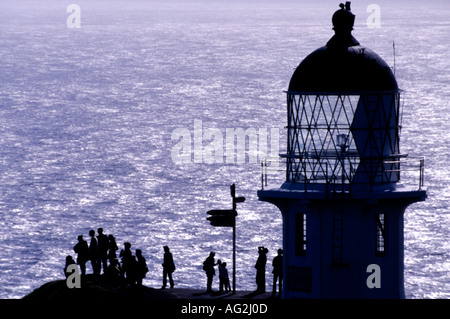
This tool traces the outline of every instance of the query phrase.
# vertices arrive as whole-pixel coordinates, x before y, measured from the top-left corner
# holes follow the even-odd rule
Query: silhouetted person
[[[68,272],[67,270],[68,266],[72,264],[76,264],[72,256],[68,255],[69,256],[66,256],[65,266],[64,269],[64,273],[66,278],[72,274],[74,272]]]
[[[120,283],[121,279],[121,269],[119,261],[116,257],[115,259],[110,260],[110,263],[107,268],[105,274],[107,281],[116,286]]]
[[[213,278],[215,275],[215,271],[214,266],[216,265],[215,262],[214,258],[215,254],[214,252],[210,252],[210,255],[207,257],[203,263],[203,269],[206,273],[207,277],[207,292],[212,292],[212,284]]]
[[[167,285],[167,276],[169,279],[170,287],[173,288],[174,286],[174,282],[172,277],[172,273],[174,272],[176,268],[174,263],[172,254],[168,246],[163,246],[164,252],[164,260],[162,264],[163,268],[163,282],[162,289],[165,289]]]
[[[121,276],[123,278],[127,277],[126,278],[131,280],[132,274],[133,276],[133,271],[132,267],[134,266],[133,262],[135,261],[135,257],[132,254],[131,248],[131,244],[128,242],[124,242],[124,249],[122,249],[119,256],[121,257],[122,264],[121,271],[122,269]]]
[[[264,247],[258,247],[258,250],[259,256],[255,265],[256,271],[256,276],[257,292],[262,293],[264,293],[266,288],[265,287],[265,265],[266,267],[268,249]]]
[[[148,273],[148,268],[146,263],[146,259],[142,256],[142,252],[140,249],[136,249],[136,256],[137,260],[136,267],[136,279],[137,285],[141,286],[142,284],[143,278],[145,278],[147,271]]]
[[[220,283],[219,286],[220,286],[219,290],[222,291],[229,291],[231,290],[229,278],[228,273],[228,271],[226,267],[226,262],[221,262],[220,264],[218,260],[219,268],[219,279]]]
[[[137,260],[135,256],[133,255],[131,255],[131,256],[127,262],[126,269],[126,283],[130,286],[134,286],[136,283],[138,275],[138,271]]]
[[[91,237],[91,239],[89,247],[89,258],[91,261],[91,263],[93,270],[94,275],[99,275],[100,271],[99,272],[98,257],[98,244],[97,239],[95,236],[95,231],[90,229],[89,234]]]
[[[115,237],[111,234],[109,235],[108,236],[108,258],[111,264],[113,262],[111,261],[117,258],[116,250],[117,252],[118,248]]]
[[[86,274],[86,263],[89,259],[89,248],[87,242],[83,239],[83,235],[79,235],[78,238],[78,243],[74,246],[73,250],[74,248],[75,253],[77,253],[77,264],[79,265],[81,272],[82,276]]]
[[[107,263],[108,245],[108,238],[104,233],[103,235],[103,230],[102,228],[98,228],[98,234],[97,238],[98,244],[98,261],[97,259],[98,264],[99,274],[102,266],[103,266],[103,273],[105,273],[107,267]]]
[[[222,280],[221,273],[222,262],[221,259],[218,259],[217,261],[219,277],[219,291],[223,291],[223,285],[224,285]]]
[[[273,285],[272,294],[274,295],[276,292],[276,287],[277,281],[278,279],[279,287],[279,293],[281,296],[282,287],[282,283],[283,269],[282,264],[283,266],[283,257],[282,253],[283,253],[282,249],[278,249],[276,258],[275,256],[272,262],[273,268],[272,274],[273,272]]]
[[[225,262],[223,266],[225,270],[226,277],[225,286],[225,290],[227,291],[231,291],[231,288],[230,281],[227,268],[226,269],[227,263]]]

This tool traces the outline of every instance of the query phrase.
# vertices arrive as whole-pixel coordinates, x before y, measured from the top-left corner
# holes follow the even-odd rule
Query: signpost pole
[[[234,223],[233,228],[233,294],[236,294],[236,226]]]
[[[236,294],[236,218],[234,219],[233,228],[233,290],[232,294]],[[235,189],[235,184],[233,183],[230,187],[230,191],[232,199],[232,208],[236,216],[236,210]]]

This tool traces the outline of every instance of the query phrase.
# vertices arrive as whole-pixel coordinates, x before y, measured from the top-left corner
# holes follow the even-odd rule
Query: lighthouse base
[[[397,190],[375,193],[338,193],[308,192],[278,188],[271,190],[262,190],[258,192],[259,200],[272,203],[280,209],[283,219],[283,275],[283,298],[404,298],[404,269],[403,264],[404,238],[403,234],[404,220],[403,216],[406,209],[412,203],[424,200],[427,193],[423,190],[415,191]]]

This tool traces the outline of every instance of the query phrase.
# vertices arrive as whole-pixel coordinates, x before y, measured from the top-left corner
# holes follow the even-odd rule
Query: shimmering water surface
[[[231,229],[211,227],[206,220],[206,210],[231,208],[229,185],[236,182],[238,196],[246,196],[246,202],[239,205],[237,236],[237,289],[256,289],[254,269],[258,245],[268,246],[270,261],[281,246],[281,217],[275,206],[257,201],[256,192],[260,187],[259,163],[235,162],[175,164],[170,155],[176,142],[170,138],[176,128],[185,128],[193,133],[195,120],[201,120],[204,128],[279,128],[280,146],[284,150],[285,90],[295,67],[307,54],[326,43],[332,35],[331,15],[337,8],[338,2],[256,1],[75,1],[81,8],[81,29],[67,28],[67,4],[60,1],[22,1],[0,3],[0,298],[19,298],[48,281],[61,278],[66,254],[72,254],[78,234],[88,237],[88,230],[103,227],[106,233],[115,235],[120,246],[125,240],[142,249],[150,270],[144,284],[154,288],[161,286],[163,245],[171,246],[177,266],[174,278],[178,287],[206,288],[206,280],[201,264],[211,250],[231,266]],[[353,2],[353,12],[357,15],[354,36],[393,65],[392,40],[396,48],[396,75],[403,94],[402,152],[425,157],[425,184],[428,189],[428,201],[410,206],[405,213],[405,289],[408,298],[450,298],[450,240],[449,113],[450,85],[449,66],[450,5],[446,2],[381,2],[381,28],[370,29],[366,25],[368,1]]]

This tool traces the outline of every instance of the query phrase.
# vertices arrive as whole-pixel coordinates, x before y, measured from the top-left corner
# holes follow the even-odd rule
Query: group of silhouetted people
[[[210,252],[209,256],[203,261],[203,270],[205,271],[207,278],[207,292],[212,292],[212,285],[213,279],[216,273],[214,267],[218,264],[219,276],[219,292],[231,290],[229,278],[226,263],[219,260],[215,264],[215,252]],[[266,280],[265,278],[268,249],[262,246],[258,248],[258,253],[259,255],[255,265],[256,271],[256,284],[257,286],[256,293],[266,293]],[[282,267],[283,253],[282,249],[278,249],[277,254],[272,261],[273,270],[272,272],[273,276],[272,295],[276,294],[277,284],[278,282],[278,290],[281,296],[282,284]]]
[[[64,270],[66,277],[71,274],[67,272],[67,267],[71,264],[76,264],[80,267],[81,275],[86,275],[86,263],[90,261],[95,279],[99,277],[103,268],[103,274],[108,281],[114,284],[141,285],[144,278],[149,270],[145,259],[140,249],[136,249],[134,256],[132,251],[130,242],[124,242],[124,247],[117,256],[118,247],[114,235],[105,236],[102,228],[98,228],[96,237],[94,229],[89,231],[90,240],[89,245],[82,235],[78,235],[78,242],[73,248],[77,256],[76,263],[71,255],[66,257],[66,264]],[[168,246],[164,246],[163,279],[163,290],[167,286],[167,278],[169,278],[170,287],[173,288],[174,284],[172,274],[175,270],[175,265],[172,255]]]
[[[259,256],[255,265],[256,271],[256,276],[257,292],[262,293],[266,293],[266,284],[265,275],[268,249],[262,246],[258,248],[258,252]],[[282,249],[278,249],[277,254],[272,261],[273,271],[272,270],[273,278],[272,293],[275,294],[276,292],[276,286],[278,281],[279,288],[279,292],[281,295],[282,283],[282,253],[283,253]]]
[[[228,273],[226,266],[226,262],[221,262],[220,258],[216,264],[214,259],[215,255],[215,252],[210,252],[210,255],[204,260],[203,265],[203,269],[207,276],[207,292],[212,292],[212,287],[213,277],[216,275],[214,266],[218,265],[219,275],[219,291],[229,291],[231,290],[229,278]]]
[[[124,242],[124,247],[117,256],[118,247],[114,235],[105,236],[102,228],[97,228],[98,235],[96,236],[94,229],[89,231],[90,240],[89,245],[82,235],[78,235],[78,242],[73,248],[77,256],[76,263],[70,255],[66,257],[66,264],[64,270],[66,277],[71,274],[65,271],[70,264],[77,264],[81,271],[81,275],[86,275],[86,263],[90,260],[93,271],[94,278],[98,278],[103,268],[104,277],[110,282],[116,284],[136,285],[140,286],[148,271],[148,267],[140,249],[135,249],[135,255],[133,255],[130,242]],[[226,262],[219,261],[215,262],[215,252],[210,252],[209,256],[203,261],[203,268],[207,277],[207,292],[212,292],[212,285],[214,276],[216,275],[215,266],[218,266],[219,280],[219,292],[231,291],[229,275]],[[255,265],[256,273],[256,293],[266,293],[266,269],[268,249],[262,246],[258,248],[258,257]],[[164,257],[162,265],[163,269],[163,282],[162,289],[166,288],[168,283],[173,289],[174,281],[172,275],[176,268],[172,254],[168,246],[163,246],[164,252]],[[278,290],[281,295],[282,287],[282,249],[278,249],[277,254],[273,259],[272,263],[273,269],[272,273],[273,277],[272,294],[276,293],[278,282]]]
[[[83,235],[78,235],[78,242],[73,248],[77,256],[77,264],[79,265],[82,275],[86,275],[86,262],[90,260],[94,275],[99,275],[101,271],[102,267],[105,274],[108,272],[108,259],[109,261],[109,265],[114,265],[114,259],[117,258],[116,252],[118,249],[115,239],[113,235],[106,236],[103,232],[103,228],[98,228],[98,234],[96,237],[94,229],[89,231],[90,241],[89,246],[86,240],[84,240]]]
[[[268,249],[262,246],[258,248],[258,252],[259,256],[255,265],[256,271],[256,281],[257,287],[256,292],[261,293],[266,293],[266,282],[265,277],[267,258]],[[278,249],[277,254],[272,260],[273,272],[272,270],[273,277],[272,294],[276,294],[276,287],[278,282],[279,289],[279,293],[281,294],[282,286],[282,262],[283,258],[282,256],[283,252],[282,249]]]

